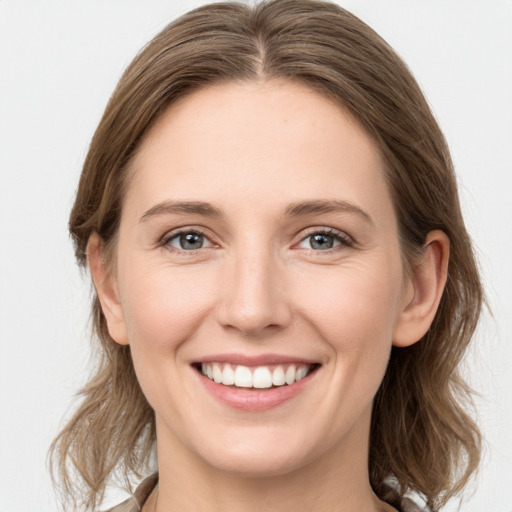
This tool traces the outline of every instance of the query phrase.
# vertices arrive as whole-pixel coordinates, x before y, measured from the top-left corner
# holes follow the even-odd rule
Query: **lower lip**
[[[278,387],[260,390],[252,388],[235,388],[219,384],[208,378],[196,371],[201,381],[208,391],[217,399],[223,403],[233,408],[245,411],[260,412],[276,408],[300,394],[310,383],[316,374],[318,370],[311,373],[301,380],[290,385],[286,385]]]

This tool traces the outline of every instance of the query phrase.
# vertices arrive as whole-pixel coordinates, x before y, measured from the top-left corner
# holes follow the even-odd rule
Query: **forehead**
[[[339,104],[301,84],[276,80],[267,82],[225,83],[208,86],[181,99],[168,109],[146,136],[133,163],[133,177],[126,199],[139,213],[153,203],[170,199],[201,200],[220,203],[226,208],[236,201],[262,209],[262,198],[267,206],[318,198],[342,200],[364,203],[378,215],[384,198],[390,207],[390,199],[384,177],[385,168],[378,147],[357,121]]]

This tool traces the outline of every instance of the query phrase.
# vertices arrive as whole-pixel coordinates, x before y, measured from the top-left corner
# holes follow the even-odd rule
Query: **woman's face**
[[[372,400],[384,375],[394,337],[412,292],[402,266],[396,218],[385,180],[384,165],[375,143],[341,107],[302,85],[281,81],[263,83],[223,84],[207,87],[177,102],[165,113],[145,139],[132,167],[133,174],[123,207],[117,250],[113,313],[107,314],[110,332],[118,343],[130,343],[136,372],[142,388],[156,415],[159,449],[197,460],[209,467],[251,475],[276,475],[285,473],[330,456],[347,457],[366,451]]]

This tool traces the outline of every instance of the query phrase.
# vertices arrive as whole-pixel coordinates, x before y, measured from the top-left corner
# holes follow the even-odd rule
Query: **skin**
[[[151,497],[143,510],[222,511],[387,511],[395,509],[377,499],[370,488],[367,464],[372,401],[384,375],[392,345],[407,346],[421,339],[433,320],[446,278],[449,242],[440,230],[429,234],[422,257],[408,273],[403,266],[395,212],[385,180],[385,167],[376,144],[343,108],[304,86],[284,81],[211,85],[175,103],[148,133],[132,166],[133,177],[125,197],[113,269],[105,267],[100,237],[92,235],[88,250],[91,271],[112,338],[120,344],[130,344],[137,376],[156,417],[160,482],[158,494]],[[321,364],[302,392],[287,403],[263,412],[240,411],[221,403],[205,389],[190,362],[218,353],[281,354],[313,360]],[[291,204],[310,201],[344,201],[351,209],[286,216]],[[202,201],[222,212],[220,217],[197,212],[175,213],[154,207],[170,201]],[[192,251],[182,249],[176,228],[205,233],[203,247]],[[313,248],[311,235],[328,229],[332,250]]]

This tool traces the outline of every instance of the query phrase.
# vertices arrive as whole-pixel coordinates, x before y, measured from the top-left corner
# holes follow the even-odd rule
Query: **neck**
[[[289,510],[296,512],[352,512],[359,509],[368,512],[389,512],[395,509],[377,499],[370,486],[367,463],[368,451],[368,430],[362,434],[360,430],[355,428],[348,441],[296,469],[272,476],[246,475],[241,476],[239,472],[219,470],[213,467],[173,439],[168,437],[157,421],[159,474],[158,502],[151,503],[150,510],[190,512],[200,510],[206,512],[259,512],[263,510],[274,512]]]

